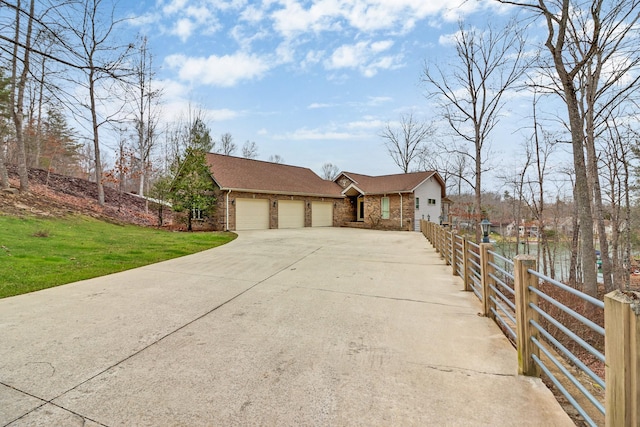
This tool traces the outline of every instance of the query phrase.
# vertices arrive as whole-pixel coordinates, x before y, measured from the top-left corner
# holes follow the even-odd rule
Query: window
[[[428,199],[428,205],[436,205],[436,200],[434,199]]]
[[[193,207],[192,210],[192,219],[195,220],[203,220],[202,212],[200,208],[196,207]]]
[[[415,209],[419,209],[419,201],[420,201],[419,197],[416,197],[415,200]]]
[[[389,219],[389,198],[387,197],[382,197],[381,202],[381,218],[384,219]]]

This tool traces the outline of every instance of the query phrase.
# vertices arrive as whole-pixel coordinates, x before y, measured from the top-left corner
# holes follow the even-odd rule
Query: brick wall
[[[414,225],[414,198],[413,194],[402,194],[402,196],[397,194],[377,195],[371,195],[365,196],[364,207],[364,221],[367,226],[378,229],[401,230],[412,230]],[[381,210],[383,197],[389,197],[389,219],[382,219],[382,214]],[[401,205],[402,207],[402,215],[401,212]]]

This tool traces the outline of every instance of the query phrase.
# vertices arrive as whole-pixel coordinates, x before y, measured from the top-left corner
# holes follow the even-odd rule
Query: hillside
[[[71,214],[82,214],[117,223],[126,223],[144,226],[158,226],[157,207],[150,203],[147,211],[145,200],[135,195],[125,193],[120,194],[116,189],[105,187],[105,206],[101,207],[97,201],[97,187],[95,183],[82,179],[65,176],[38,169],[31,169],[29,173],[30,191],[26,195],[15,190],[9,191],[0,191],[0,213],[20,216],[25,214],[49,217],[59,217]],[[19,185],[16,167],[8,166],[11,186],[16,189]],[[165,226],[167,222],[167,216],[171,214],[165,208]]]

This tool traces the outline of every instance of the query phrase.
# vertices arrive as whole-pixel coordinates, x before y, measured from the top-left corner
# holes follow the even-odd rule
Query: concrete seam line
[[[420,303],[423,304],[439,305],[448,307],[463,308],[468,308],[465,306],[428,301],[403,298],[382,296],[380,295],[366,294],[349,292],[318,288],[314,288],[298,286],[295,286],[295,288],[320,291],[321,292],[325,292],[341,294],[357,296],[372,298],[392,300],[399,301]]]
[[[162,341],[172,335],[209,315],[224,306],[263,283],[317,252],[323,247],[319,247],[314,250],[275,272],[269,276],[259,281],[232,297],[209,310],[166,334],[117,362],[111,365],[83,381],[56,396],[50,400],[45,402],[50,403],[99,376],[123,363]],[[61,406],[53,404],[63,409],[69,410]]]
[[[88,420],[97,424],[101,426],[108,427],[108,426],[104,424],[85,416],[78,413],[74,411],[52,402],[41,398],[30,393],[19,389],[11,385],[7,384],[1,381],[0,384],[6,387],[14,390],[22,394],[29,396],[43,402],[25,413],[14,419],[5,424],[4,423],[4,427],[8,426],[18,421],[48,404],[55,406],[61,409],[71,413],[83,419],[83,421]]]

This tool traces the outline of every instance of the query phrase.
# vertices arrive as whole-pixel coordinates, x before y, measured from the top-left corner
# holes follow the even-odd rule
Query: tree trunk
[[[577,205],[574,200],[572,223],[572,231],[571,248],[570,257],[569,276],[568,280],[571,285],[578,288],[578,278],[577,274],[578,268],[578,252],[579,240],[580,228],[578,220],[578,212]]]
[[[4,143],[0,143],[0,189],[10,189],[8,173],[5,163],[5,158],[4,149],[5,151]]]
[[[104,207],[105,201],[104,188],[102,178],[102,168],[100,152],[99,137],[99,126],[97,117],[95,87],[95,81],[93,64],[91,62],[90,66],[89,77],[89,93],[90,97],[92,122],[95,168],[95,176],[97,187],[97,196],[99,205]]]
[[[481,154],[482,142],[480,139],[480,130],[476,128],[475,155],[475,203],[476,225],[476,242],[480,243],[482,234],[480,223],[482,219],[482,194],[481,183],[482,163]]]
[[[27,79],[29,75],[29,67],[31,44],[31,37],[33,25],[33,20],[35,0],[31,0],[29,16],[25,38],[24,47],[24,56],[22,62],[22,71],[19,80],[17,76],[17,58],[20,33],[19,17],[21,12],[20,7],[20,2],[17,3],[16,14],[16,26],[14,51],[14,56],[12,60],[12,99],[13,103],[11,113],[15,128],[16,137],[18,172],[20,183],[20,191],[29,191],[28,172],[26,154],[23,130],[23,119],[24,113],[23,109],[25,88]]]

